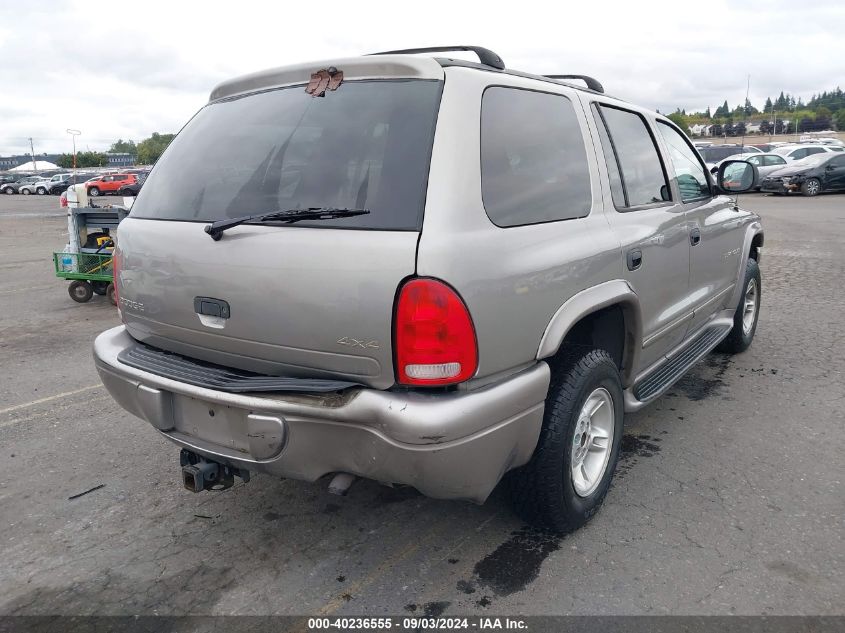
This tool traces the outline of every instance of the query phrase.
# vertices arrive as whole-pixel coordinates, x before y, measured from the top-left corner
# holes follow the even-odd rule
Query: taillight
[[[474,327],[467,308],[455,291],[442,282],[432,279],[411,279],[401,289],[397,304],[394,326],[394,339],[398,381],[407,385],[445,385],[459,383],[473,376],[477,368],[477,349]]]

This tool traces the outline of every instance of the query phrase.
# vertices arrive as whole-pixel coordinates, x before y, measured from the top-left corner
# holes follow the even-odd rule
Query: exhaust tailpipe
[[[357,476],[348,473],[340,472],[335,475],[329,485],[328,492],[334,495],[341,496],[346,496],[347,493],[352,484],[358,479]]]

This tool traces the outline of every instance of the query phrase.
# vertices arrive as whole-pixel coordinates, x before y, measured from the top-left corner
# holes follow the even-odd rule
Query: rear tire
[[[617,463],[623,432],[623,395],[619,373],[615,363],[606,351],[582,346],[571,346],[562,350],[552,363],[552,377],[546,402],[543,424],[537,446],[529,463],[507,475],[507,482],[515,509],[527,522],[562,533],[574,531],[586,523],[598,510],[606,495]]]
[[[8,187],[3,189],[3,193],[7,195],[14,195],[15,192],[13,188],[12,187]]]
[[[75,302],[84,303],[90,301],[93,296],[94,292],[93,288],[88,281],[76,280],[69,285],[68,292],[70,296]]]
[[[801,186],[801,191],[804,196],[814,196],[818,195],[821,191],[821,185],[819,180],[815,178],[811,178],[803,182]]]
[[[94,294],[101,296],[107,295],[107,289],[111,282],[99,281],[92,281],[91,283]]]
[[[735,313],[733,326],[729,334],[717,347],[717,351],[733,354],[744,352],[751,345],[756,331],[761,303],[761,276],[759,266],[753,258],[747,260],[745,275],[743,281],[743,292]]]
[[[38,187],[36,190],[36,194],[39,195],[45,195],[47,192],[45,188],[43,187]]]
[[[117,306],[117,299],[116,294],[115,287],[113,283],[109,283],[106,290],[106,295],[108,299],[112,305]]]
[[[28,189],[22,189],[20,193],[23,195],[30,195],[31,193],[32,192]]]

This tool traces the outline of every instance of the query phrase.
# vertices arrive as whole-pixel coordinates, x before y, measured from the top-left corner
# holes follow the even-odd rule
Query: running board
[[[728,334],[732,325],[715,325],[706,329],[679,352],[649,374],[644,377],[634,386],[633,393],[637,400],[642,403],[648,402],[661,394],[686,373],[692,366],[716,347]]]

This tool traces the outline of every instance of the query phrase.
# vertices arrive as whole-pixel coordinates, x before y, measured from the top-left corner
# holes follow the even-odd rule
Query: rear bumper
[[[764,180],[761,184],[760,191],[766,193],[775,193],[786,194],[792,192],[799,191],[801,183],[795,183],[785,184],[781,181],[770,181]]]
[[[234,394],[185,384],[119,363],[117,355],[135,342],[120,325],[99,335],[94,344],[95,363],[104,385],[122,407],[151,424],[174,443],[216,460],[245,470],[310,481],[332,472],[346,472],[375,480],[411,485],[430,497],[484,501],[505,472],[529,461],[539,435],[549,379],[549,367],[542,362],[497,383],[469,392],[396,392],[357,388],[329,394]]]

